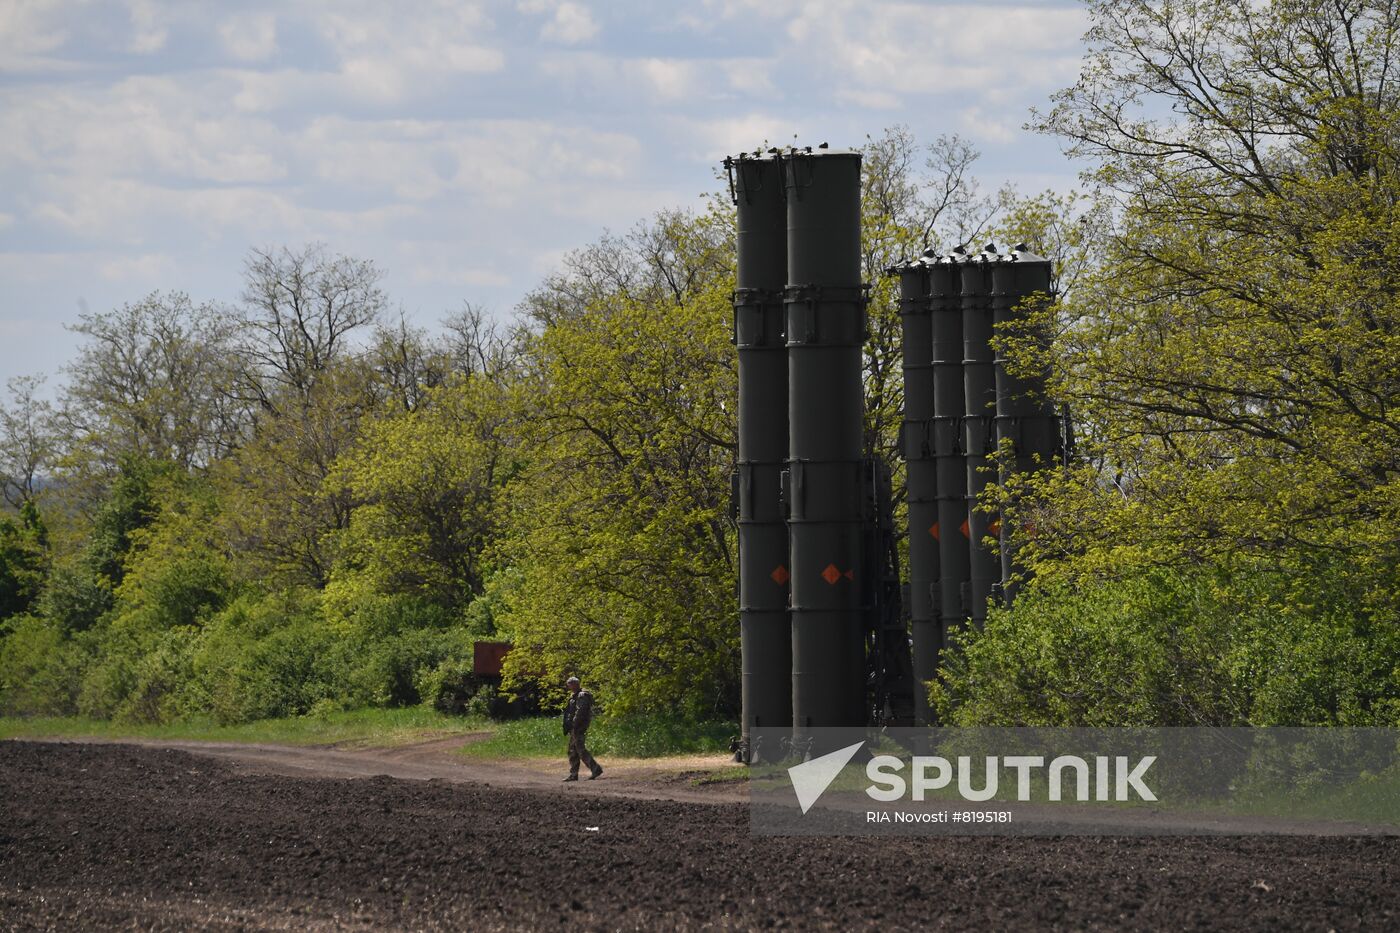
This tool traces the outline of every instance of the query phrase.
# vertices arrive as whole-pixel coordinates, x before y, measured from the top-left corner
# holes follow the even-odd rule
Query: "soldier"
[[[572,694],[565,709],[563,721],[564,732],[568,739],[568,753],[570,773],[563,781],[568,782],[577,781],[581,761],[589,766],[590,780],[595,779],[604,771],[585,747],[586,732],[590,724],[593,710],[593,699],[590,692],[582,689],[578,677],[570,676],[566,683]]]

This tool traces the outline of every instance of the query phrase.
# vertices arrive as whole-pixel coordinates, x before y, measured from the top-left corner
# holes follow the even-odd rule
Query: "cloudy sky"
[[[1025,190],[1069,186],[1074,174],[1053,143],[1021,131],[1027,110],[1076,77],[1086,19],[1073,0],[985,0],[976,4],[825,0],[485,0],[481,2],[290,0],[281,2],[0,0],[0,377],[58,371],[77,343],[66,329],[84,309],[103,311],[158,289],[184,289],[197,300],[234,300],[248,247],[324,241],[332,250],[375,260],[387,273],[385,288],[412,319],[427,326],[468,300],[503,316],[566,252],[669,206],[691,205],[715,185],[716,162],[726,153],[768,141],[849,146],[900,122],[923,140],[956,131],[983,151],[978,175],[991,187],[1009,180]]]

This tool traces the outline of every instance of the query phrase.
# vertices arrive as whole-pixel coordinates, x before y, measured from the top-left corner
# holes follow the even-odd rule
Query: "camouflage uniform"
[[[592,775],[596,777],[602,770],[585,746],[586,733],[591,721],[593,709],[593,699],[591,693],[585,689],[581,689],[569,699],[564,715],[564,731],[568,738],[568,756],[570,768],[570,774],[576,777],[581,763],[587,765]]]

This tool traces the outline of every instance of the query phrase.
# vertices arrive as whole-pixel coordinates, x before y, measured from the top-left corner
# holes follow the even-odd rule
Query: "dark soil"
[[[225,762],[184,752],[115,745],[0,743],[0,927],[8,929],[480,929],[557,928],[653,930],[704,927],[1031,929],[1400,929],[1400,839],[1343,837],[783,839],[749,837],[745,807],[574,795],[565,787],[541,791],[383,778],[336,779],[247,774]]]

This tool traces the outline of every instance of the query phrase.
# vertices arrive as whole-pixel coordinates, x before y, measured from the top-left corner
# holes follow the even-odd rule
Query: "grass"
[[[393,709],[368,709],[256,721],[234,725],[220,725],[210,720],[193,719],[169,724],[150,725],[118,723],[78,718],[22,718],[0,717],[0,739],[50,737],[135,738],[305,745],[351,743],[362,745],[396,745],[438,735],[445,736],[494,728],[486,720],[449,716],[420,707]]]
[[[750,778],[750,769],[747,765],[735,764],[716,769],[701,777],[696,778],[692,783],[698,786],[704,786],[717,784],[746,783]]]
[[[1400,766],[1393,766],[1376,774],[1368,773],[1338,786],[1317,787],[1308,792],[1291,792],[1286,788],[1249,796],[1238,802],[1229,802],[1227,812],[1256,815],[1285,816],[1300,819],[1347,821],[1394,826],[1400,825]]]
[[[634,716],[598,719],[588,733],[588,749],[599,755],[632,758],[648,758],[674,755],[728,752],[731,738],[738,733],[737,723],[721,721],[691,722],[667,717]],[[563,753],[566,742],[559,717],[540,717],[499,723],[490,738],[466,746],[461,752],[471,757],[492,758],[559,758]]]
[[[541,717],[496,723],[482,719],[449,716],[419,707],[392,709],[366,709],[220,725],[211,720],[193,719],[167,724],[134,724],[76,718],[26,718],[0,717],[0,739],[86,737],[113,739],[129,738],[313,745],[324,744],[397,745],[432,737],[488,731],[493,735],[463,748],[463,754],[481,758],[560,758],[565,744],[559,717]],[[738,726],[731,722],[689,722],[667,717],[643,716],[637,717],[600,718],[589,732],[589,748],[601,755],[642,758],[726,752]]]

